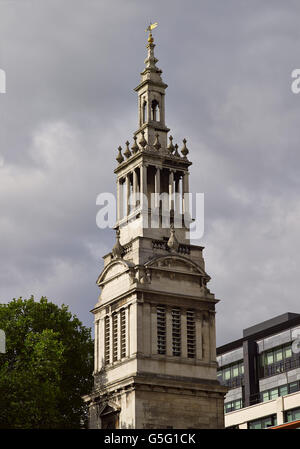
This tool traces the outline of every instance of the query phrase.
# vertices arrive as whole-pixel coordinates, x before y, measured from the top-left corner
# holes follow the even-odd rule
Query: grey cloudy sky
[[[0,301],[5,302],[17,296],[43,295],[60,304],[65,303],[88,325],[92,325],[92,315],[88,312],[96,303],[98,292],[95,282],[102,267],[102,256],[110,250],[114,240],[113,231],[100,231],[96,226],[96,196],[103,191],[115,191],[114,167],[117,147],[129,139],[137,128],[136,94],[131,90],[138,84],[146,53],[144,30],[150,20],[160,22],[155,34],[156,52],[164,81],[168,83],[166,121],[176,141],[187,138],[191,161],[191,191],[205,193],[205,236],[199,243],[205,246],[206,269],[212,278],[210,288],[221,301],[217,307],[217,335],[219,345],[240,336],[243,328],[286,311],[300,312],[298,293],[300,289],[300,246],[299,231],[300,209],[300,128],[299,124],[300,96],[291,92],[291,71],[300,67],[300,1],[186,0],[59,0],[0,0],[0,67],[6,71],[8,93],[0,95],[1,146],[0,153]]]

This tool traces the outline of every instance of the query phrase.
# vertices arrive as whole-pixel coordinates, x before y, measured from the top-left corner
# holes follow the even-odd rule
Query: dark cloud
[[[169,85],[167,92],[167,123],[177,141],[187,136],[192,162],[191,185],[193,192],[205,192],[205,235],[200,244],[205,244],[206,268],[212,277],[211,289],[221,301],[217,307],[218,342],[240,337],[242,328],[286,311],[298,311],[299,220],[300,216],[299,193],[299,118],[300,96],[290,93],[291,71],[298,66],[300,32],[298,21],[300,6],[296,1],[202,1],[111,1],[77,0],[25,1],[0,1],[0,65],[7,73],[7,94],[1,96],[0,113],[1,127],[0,172],[1,301],[7,301],[16,296],[45,295],[59,303],[65,302],[88,325],[93,324],[89,311],[97,300],[96,278],[102,267],[101,256],[110,250],[114,239],[112,231],[100,231],[96,226],[96,198],[99,192],[115,190],[114,167],[117,147],[131,137],[137,125],[136,97],[132,90],[138,83],[146,53],[144,30],[150,19],[159,21],[160,26],[155,31],[156,52],[164,79]]]

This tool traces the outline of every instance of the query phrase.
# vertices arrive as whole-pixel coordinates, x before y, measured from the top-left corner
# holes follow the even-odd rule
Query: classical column
[[[149,356],[151,355],[151,320],[148,319],[151,315],[151,307],[149,303],[144,302],[144,303],[140,305],[142,311],[143,329],[142,327],[143,337],[143,344],[142,351],[144,355]]]
[[[105,364],[105,318],[102,317],[98,322],[98,342],[96,342],[96,343],[98,347],[98,371],[100,371]]]
[[[155,178],[155,207],[159,207],[159,203],[160,187],[160,168],[158,167],[156,167]]]
[[[140,190],[141,198],[140,198],[142,209],[148,209],[148,206],[146,202],[146,205],[144,199],[148,199],[147,194],[147,166],[143,164],[140,168]]]
[[[157,354],[157,310],[156,306],[151,306],[151,353],[153,354]]]
[[[180,211],[180,175],[178,175],[175,180],[175,209],[177,212],[178,214]]]
[[[135,169],[133,171],[133,207],[135,210],[136,206],[137,199],[138,187],[138,182],[137,173]]]
[[[201,360],[202,358],[202,317],[201,313],[196,313],[196,358]]]
[[[170,170],[169,177],[169,206],[170,210],[174,209],[174,170]]]
[[[160,114],[160,122],[163,124],[165,124],[165,96],[163,93],[161,96]]]
[[[144,303],[138,302],[136,304],[136,331],[136,351],[138,354],[143,352],[144,343],[143,338],[144,327],[143,324],[143,307]]]
[[[208,361],[209,361],[210,357],[210,344],[209,319],[208,312],[204,312],[202,316],[202,356],[203,360]]]
[[[147,121],[148,123],[151,119],[152,121],[151,108],[151,101],[148,95],[147,102]],[[148,139],[149,140],[149,137],[148,135]],[[150,142],[148,141],[148,143]]]
[[[122,196],[123,190],[121,180],[122,179],[117,179],[117,220],[120,221],[123,217],[122,218],[123,212],[123,194]]]
[[[130,345],[129,355],[131,356],[136,354],[137,352],[137,331],[138,333],[137,324],[137,303],[135,302],[130,305],[129,325],[130,329],[129,331]]]
[[[130,196],[130,175],[129,172],[126,176],[126,215],[128,216],[130,213],[130,204],[129,200]]]
[[[189,200],[188,196],[189,190],[189,172],[184,172],[182,184],[183,189],[182,190],[182,210],[183,214],[189,214]]]
[[[94,353],[94,372],[98,372],[99,368],[99,364],[98,360],[99,354],[99,321],[98,319],[95,323],[95,334]]]
[[[216,359],[216,338],[215,319],[215,312],[213,311],[209,311],[209,320],[210,340],[210,359],[211,361],[215,361]]]
[[[126,338],[126,356],[127,358],[130,354],[129,355],[130,341],[130,318],[129,320],[130,314],[130,304],[125,310],[125,320]]]

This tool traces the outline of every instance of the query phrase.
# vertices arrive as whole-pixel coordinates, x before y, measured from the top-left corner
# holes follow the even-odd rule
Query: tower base
[[[182,379],[178,377],[170,379],[166,376],[157,376],[139,375],[130,377],[117,385],[97,390],[88,398],[89,404],[89,428],[96,429],[106,428],[125,429],[125,428],[142,429],[213,429],[224,428],[224,395],[228,390],[216,381],[210,381],[198,379]]]

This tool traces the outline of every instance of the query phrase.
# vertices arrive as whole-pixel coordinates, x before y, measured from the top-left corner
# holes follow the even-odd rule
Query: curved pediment
[[[191,273],[196,274],[207,277],[209,280],[209,277],[203,269],[199,265],[187,258],[183,256],[171,254],[166,256],[160,256],[150,260],[150,261],[145,264],[146,268],[165,269],[176,272],[187,273]]]
[[[100,275],[99,276],[96,282],[99,287],[104,282],[117,276],[123,273],[128,270],[131,266],[130,264],[122,259],[118,259],[112,260],[104,269]]]

